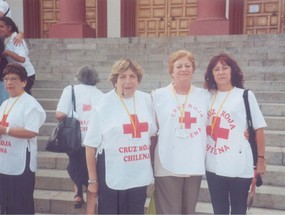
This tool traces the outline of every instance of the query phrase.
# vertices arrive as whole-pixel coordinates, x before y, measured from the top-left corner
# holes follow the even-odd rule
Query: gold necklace
[[[233,88],[227,93],[227,94],[225,98],[223,100],[216,114],[216,117],[215,115],[213,122],[212,120],[211,129],[211,135],[213,135],[214,128],[217,120],[218,115],[222,107],[230,94]],[[216,99],[218,93],[216,93],[212,102],[210,109],[212,111],[213,106]]]

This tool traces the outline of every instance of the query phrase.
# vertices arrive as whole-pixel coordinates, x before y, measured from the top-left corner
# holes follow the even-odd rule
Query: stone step
[[[267,164],[276,165],[281,165],[285,166],[285,148],[283,147],[266,146],[266,162]]]
[[[269,146],[276,146],[285,147],[285,131],[271,130],[265,130],[266,138],[266,145]],[[40,136],[45,136],[48,138],[52,132],[53,129],[56,124],[57,123],[44,123],[44,124],[40,129]],[[38,139],[39,141],[42,139]],[[45,141],[47,140],[46,138]]]
[[[58,102],[59,99],[41,99],[37,98],[37,100],[41,105],[44,109],[45,110],[56,110]]]
[[[47,169],[54,170],[52,169],[61,170],[66,170],[66,169],[68,162],[68,156],[64,153],[57,153],[45,151],[38,151],[38,169]]]
[[[44,169],[48,166],[46,164],[43,168],[40,164],[39,168],[36,173],[36,186],[35,184],[36,189],[58,190],[71,191],[73,190],[73,184],[68,175],[67,170],[58,164],[60,166],[57,168],[61,168],[63,169],[58,169],[50,167],[48,169]],[[281,186],[285,186],[285,180],[284,182],[285,174],[285,166],[271,165],[267,165],[267,169],[265,174],[263,180],[264,185]]]
[[[269,146],[285,147],[285,131],[271,130],[265,130],[266,140],[266,145]],[[46,144],[46,142],[52,131],[56,123],[45,123],[40,130],[40,136],[39,134],[38,140],[39,150],[41,150]]]
[[[261,208],[253,207],[247,211],[247,214],[252,215],[264,214],[268,215],[269,214],[277,214],[282,215],[280,214],[285,214],[285,211],[283,210],[277,210]],[[198,202],[196,206],[196,212],[199,214],[213,214],[213,209],[211,203],[207,202]]]
[[[267,130],[285,130],[285,116],[281,117],[282,116],[265,116],[265,118],[267,125]],[[46,123],[57,123],[57,121],[55,117],[55,110],[46,110],[47,117],[46,119]]]
[[[285,116],[285,104],[277,102],[278,103],[259,103],[260,108],[264,116]]]
[[[40,182],[36,182],[36,189],[34,194],[36,205],[36,211],[42,213],[53,213],[56,209],[58,213],[66,213],[66,210],[70,210],[73,212],[67,212],[71,213],[75,212],[72,206],[73,202],[73,197],[72,184],[69,178],[64,177],[65,173],[58,173],[54,172],[50,173],[54,176],[48,176],[46,172],[42,172],[39,170],[37,174],[37,181],[40,180],[40,176],[44,177],[49,178],[49,182],[45,182],[42,186],[47,185],[41,189]],[[278,186],[263,185],[256,189],[256,193],[253,204],[253,207],[259,207],[266,208],[272,210],[285,210],[285,204],[284,206],[285,196],[285,188]],[[210,197],[206,180],[202,179],[201,188],[198,202],[210,202]],[[53,186],[59,190],[47,190],[48,186]],[[199,208],[201,207],[198,205],[197,211],[202,212]],[[61,175],[61,179],[56,177],[55,175]],[[151,187],[148,191],[148,196],[150,196],[150,191]],[[61,200],[61,204],[57,203]],[[56,181],[58,183],[55,187]],[[148,202],[147,200],[146,205],[147,207]],[[148,186],[152,187],[152,185]],[[66,183],[66,185],[63,184]]]
[[[56,153],[45,151],[46,140],[38,140],[39,151],[38,154],[38,166],[39,168],[48,169],[66,169],[67,164],[68,162],[68,158],[66,154],[62,153]],[[270,165],[284,165],[285,167],[285,148],[283,147],[275,146],[277,147],[271,146],[266,146],[266,163]]]
[[[58,122],[55,116],[56,110],[46,110],[46,121],[44,122],[49,123],[57,123]]]
[[[281,91],[277,92],[279,91],[255,91],[254,93],[258,102],[261,103],[276,103],[280,104],[281,103],[285,103],[285,92]]]
[[[48,169],[38,169],[36,173],[36,180],[35,189],[55,190],[68,191],[72,191],[73,189],[73,183],[69,177],[69,176],[66,170]]]
[[[254,91],[256,97],[258,102],[261,103],[285,103],[285,91]],[[32,94],[35,98],[40,99],[59,99],[62,93],[62,89],[52,88],[34,88],[32,92]],[[141,88],[141,90],[148,92],[155,88]],[[106,92],[110,90],[111,88],[110,89],[106,89],[106,88],[103,89],[99,88],[104,92]]]
[[[45,151],[46,144],[48,140],[49,137],[47,136],[38,136],[37,139],[38,150],[39,152],[44,151]]]
[[[284,205],[285,199],[285,187],[278,186],[262,185],[262,186],[257,188],[253,203],[253,207],[265,208],[269,209],[280,210],[285,210],[285,203]],[[202,180],[199,198],[198,201],[201,202],[210,202],[210,197],[206,180]]]
[[[265,130],[265,137],[266,141],[265,141],[267,146],[270,146],[283,147],[284,149],[285,145],[285,131],[269,130]]]
[[[34,193],[35,205],[35,209],[36,213],[38,213],[43,214],[41,213],[50,214],[84,214],[86,213],[85,208],[86,204],[84,204],[83,208],[79,209],[74,209],[74,201],[73,203],[74,192],[68,191],[64,191],[44,190],[40,190],[36,189]]]
[[[59,214],[85,214],[86,203],[82,209],[73,209],[73,192],[61,191],[62,192],[57,191],[35,190],[34,197],[35,195],[35,205],[36,215]],[[247,214],[278,214],[280,215],[285,213],[285,210],[280,210],[268,209],[264,208],[252,207],[247,212]],[[197,202],[196,211],[197,214],[213,214],[212,204],[208,202],[203,202],[199,201],[201,202]],[[145,206],[147,208],[149,204],[149,198],[147,198]]]
[[[278,102],[274,103],[265,103],[259,102],[259,105],[264,116],[285,116],[285,104],[283,103]],[[38,101],[46,111],[49,110],[56,110],[57,105],[58,103],[58,99],[37,99]]]
[[[265,120],[267,124],[267,125],[266,129],[269,130],[283,130],[284,132],[285,128],[285,116],[265,116]]]
[[[263,81],[250,80],[246,80],[244,84],[244,87],[253,91],[285,91],[285,82],[280,80],[276,81],[269,81],[261,80]],[[33,86],[32,90],[48,88],[51,89],[62,89],[67,86],[71,84],[76,84],[75,80],[71,81],[67,80],[36,80]],[[204,80],[203,76],[199,76],[199,79],[195,76],[192,82],[192,84],[198,87],[203,87]],[[105,77],[102,77],[100,83],[99,81],[98,86],[99,88],[110,82],[108,81],[107,80],[108,76]],[[147,74],[147,76],[153,76],[159,80],[157,81],[161,81],[161,76],[160,74],[157,78],[155,74]],[[144,82],[149,82],[153,83],[151,78],[150,78],[142,80],[142,84]],[[170,83],[170,78],[165,84],[165,86]],[[154,87],[154,84],[149,85]],[[167,73],[167,78],[169,78]]]

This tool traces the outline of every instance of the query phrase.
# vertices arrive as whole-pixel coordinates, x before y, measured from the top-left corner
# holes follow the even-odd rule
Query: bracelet
[[[89,185],[90,184],[94,184],[98,183],[97,180],[88,180]]]
[[[8,135],[9,135],[10,127],[6,127],[6,129],[5,134]]]
[[[258,155],[258,158],[264,159],[265,160],[266,159],[265,156]]]

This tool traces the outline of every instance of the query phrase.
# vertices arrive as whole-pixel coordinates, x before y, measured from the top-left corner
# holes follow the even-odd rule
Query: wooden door
[[[191,21],[197,17],[197,0],[137,0],[137,20],[136,33],[138,37],[151,37],[174,36],[178,36],[187,35],[189,30],[189,25]]]
[[[244,33],[247,34],[278,34],[284,32],[284,0],[246,0],[245,7],[246,7],[245,12]],[[282,16],[283,13],[283,18]]]
[[[39,0],[41,1],[40,6],[41,4],[41,37],[44,38],[48,38],[49,36],[49,29],[50,25],[55,24],[59,21],[59,0]],[[89,27],[95,28],[96,26],[96,0],[86,0],[86,22],[91,26]]]

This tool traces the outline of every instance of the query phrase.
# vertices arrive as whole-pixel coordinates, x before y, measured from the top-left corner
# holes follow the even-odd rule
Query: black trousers
[[[247,206],[247,201],[248,193],[252,178],[239,178],[235,177],[235,178],[220,176],[210,172],[206,172],[207,180],[211,198],[214,214],[229,214],[231,211],[231,214],[246,214]]]
[[[77,187],[78,190],[76,195],[83,196],[83,184],[86,188],[88,185],[88,172],[87,168],[85,151],[85,147],[81,147],[81,148],[71,153],[67,153],[67,154],[69,158],[69,162],[67,168],[68,173],[71,179]]]
[[[20,175],[10,175],[0,174],[0,205],[1,211],[0,209],[1,214],[34,214],[34,202],[33,195],[35,183],[35,172],[32,172],[29,167],[30,159],[30,152],[27,151],[26,162],[26,166],[24,172]]]
[[[104,154],[98,155],[97,164],[97,172],[99,184],[98,203],[98,214],[144,214],[144,208],[146,197],[147,186],[133,188],[125,190],[114,190],[109,188],[106,183],[105,176],[105,158]]]

